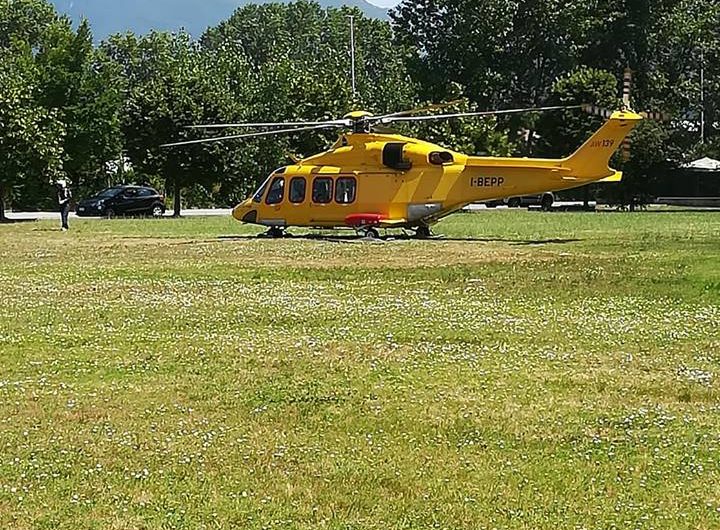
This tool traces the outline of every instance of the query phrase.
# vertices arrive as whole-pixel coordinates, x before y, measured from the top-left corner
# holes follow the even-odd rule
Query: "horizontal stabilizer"
[[[623,177],[623,172],[621,171],[616,171],[615,174],[599,181],[597,182],[608,183],[617,182],[621,182]]]

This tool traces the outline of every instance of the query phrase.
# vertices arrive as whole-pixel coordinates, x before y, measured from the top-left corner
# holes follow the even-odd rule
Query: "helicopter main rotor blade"
[[[329,126],[349,126],[348,120],[330,120],[328,121],[287,122],[261,123],[239,123],[219,124],[197,125],[187,126],[186,129],[215,129],[238,128],[257,128],[288,127],[301,127],[318,125]]]
[[[164,148],[206,143],[210,143],[228,140],[237,139],[268,136],[298,132],[325,129],[342,127],[339,125],[323,125],[325,124],[309,127],[295,128],[279,130],[265,131],[250,133],[218,137],[214,137],[196,140],[186,141],[164,144],[159,147],[166,147]]]
[[[464,102],[463,98],[445,103],[434,104],[423,107],[397,112],[380,116],[374,116],[369,119],[374,120],[379,120],[381,123],[383,119],[395,117],[409,116],[424,112],[446,108]]]
[[[571,109],[582,108],[584,105],[574,105],[570,106],[555,106],[517,109],[510,109],[490,111],[471,112],[425,116],[409,116],[389,117],[380,120],[380,123],[386,124],[396,122],[413,122],[468,117],[491,116],[499,115],[518,114],[532,112],[540,112],[558,110],[567,110]]]

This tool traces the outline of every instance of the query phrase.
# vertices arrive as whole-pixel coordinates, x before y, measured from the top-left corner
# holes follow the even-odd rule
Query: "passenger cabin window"
[[[335,198],[335,202],[342,204],[349,204],[354,202],[356,197],[356,179],[353,177],[341,177],[336,181]]]
[[[395,142],[391,142],[386,144],[383,150],[383,164],[388,167],[398,170],[407,170],[412,168],[412,162],[403,158],[403,152],[405,143]]]
[[[282,202],[284,197],[285,179],[284,177],[276,177],[272,182],[271,186],[266,199],[266,204],[271,205],[278,204]]]
[[[290,188],[289,195],[290,202],[297,204],[304,202],[306,194],[306,182],[305,178],[301,177],[296,177],[291,180],[290,184]]]
[[[313,183],[313,188],[312,199],[314,203],[325,204],[330,203],[332,200],[333,182],[331,178],[322,177],[320,178],[316,178]]]
[[[253,196],[253,202],[257,203],[261,202],[270,181],[270,178],[267,178]]]
[[[454,163],[454,158],[452,154],[446,151],[440,152],[431,152],[429,156],[429,160],[431,164],[437,165],[441,165],[450,164]]]

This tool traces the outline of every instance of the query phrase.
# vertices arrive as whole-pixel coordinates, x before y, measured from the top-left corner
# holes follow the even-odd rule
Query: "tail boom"
[[[620,182],[622,173],[608,167],[610,158],[621,145],[624,139],[643,118],[639,115],[628,111],[612,113],[607,121],[573,155],[560,159],[503,158],[489,157],[468,157],[456,183],[448,193],[446,207],[459,207],[472,202],[478,202],[568,189],[582,186],[594,182]]]

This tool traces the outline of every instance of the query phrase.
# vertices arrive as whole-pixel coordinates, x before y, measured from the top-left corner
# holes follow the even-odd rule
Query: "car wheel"
[[[165,208],[162,205],[158,204],[154,206],[153,205],[152,211],[152,213],[151,211],[153,217],[158,218],[163,216],[165,212]]]
[[[549,194],[544,194],[541,201],[541,206],[544,211],[550,211],[554,202],[554,198],[553,196]]]

